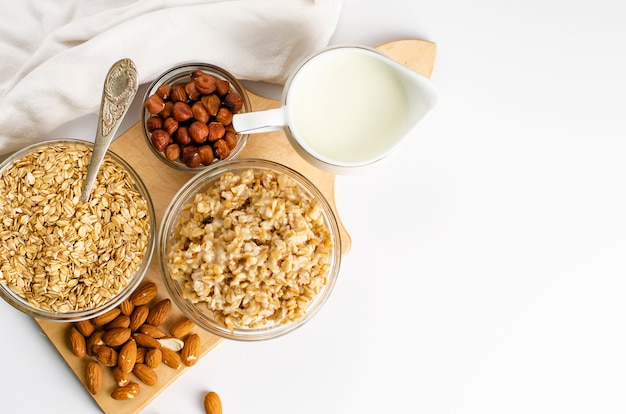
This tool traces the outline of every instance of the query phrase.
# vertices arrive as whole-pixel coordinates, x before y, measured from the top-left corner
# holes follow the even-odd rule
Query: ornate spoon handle
[[[108,148],[138,89],[138,76],[134,62],[129,59],[123,59],[116,62],[110,69],[105,79],[95,140],[91,159],[81,195],[81,201],[88,202],[96,177]]]

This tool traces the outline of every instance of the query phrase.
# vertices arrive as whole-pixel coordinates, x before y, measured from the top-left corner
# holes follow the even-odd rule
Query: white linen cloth
[[[40,140],[44,135],[62,124],[98,110],[100,104],[104,77],[113,63],[122,58],[131,58],[137,66],[140,84],[148,83],[169,67],[186,62],[204,62],[223,67],[239,79],[284,83],[292,67],[303,57],[327,45],[336,26],[342,0],[28,0],[0,1],[0,156]]]

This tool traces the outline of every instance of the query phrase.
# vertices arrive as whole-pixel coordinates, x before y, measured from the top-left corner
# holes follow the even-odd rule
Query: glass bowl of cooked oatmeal
[[[70,139],[41,142],[18,151],[0,163],[0,238],[3,247],[0,251],[0,296],[17,309],[39,319],[54,321],[75,321],[92,318],[113,309],[129,296],[142,280],[148,268],[155,245],[156,222],[153,205],[149,194],[141,179],[131,166],[115,153],[108,151],[98,175],[89,201],[85,203],[79,201],[93,146],[90,142]]]
[[[199,326],[220,337],[245,341],[265,340],[286,334],[308,321],[326,302],[337,278],[341,259],[341,243],[337,220],[328,202],[315,185],[299,173],[277,162],[258,159],[240,159],[222,162],[196,175],[179,190],[166,210],[160,229],[157,246],[160,267],[166,287],[179,309]]]

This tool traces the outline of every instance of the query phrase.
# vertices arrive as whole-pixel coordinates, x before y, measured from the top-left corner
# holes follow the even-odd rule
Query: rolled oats
[[[111,158],[106,157],[98,176],[90,201],[84,204],[79,200],[91,153],[86,147],[78,144],[56,144],[40,148],[17,160],[0,175],[0,242],[3,247],[0,251],[0,281],[35,308],[60,313],[96,308],[109,301],[128,285],[146,253],[150,231],[150,223],[147,202],[135,188],[135,184],[127,171]]]

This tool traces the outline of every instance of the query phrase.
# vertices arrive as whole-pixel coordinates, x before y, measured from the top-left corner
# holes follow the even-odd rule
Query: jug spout
[[[437,104],[438,100],[438,93],[431,81],[426,77],[396,62],[389,59],[389,64],[393,66],[401,83],[406,93],[408,110],[407,129],[406,133],[410,132]]]

